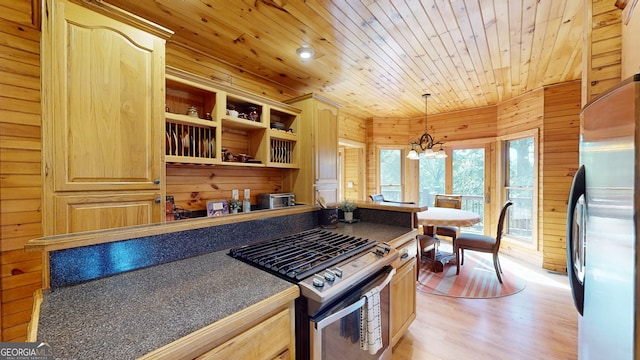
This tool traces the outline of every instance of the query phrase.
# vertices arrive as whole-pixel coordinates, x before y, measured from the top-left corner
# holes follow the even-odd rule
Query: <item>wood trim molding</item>
[[[166,40],[171,37],[174,33],[172,30],[163,27],[136,15],[123,10],[117,7],[107,3],[102,0],[69,0],[71,1],[116,20],[143,30],[149,33]]]
[[[32,308],[31,320],[28,324],[27,330],[26,341],[33,342],[37,341],[38,325],[41,305],[43,298],[43,289],[39,289],[34,292],[34,300]]]
[[[29,240],[25,245],[25,251],[53,251],[99,244],[150,236],[176,232],[241,222],[314,211],[318,209],[318,205],[303,205],[287,208],[254,211],[246,213],[232,214],[225,216],[200,218],[163,223],[93,231],[56,235]]]

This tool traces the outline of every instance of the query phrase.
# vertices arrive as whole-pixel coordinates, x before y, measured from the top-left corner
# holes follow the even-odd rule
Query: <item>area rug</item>
[[[488,254],[466,251],[464,264],[460,269],[460,274],[456,276],[456,264],[445,264],[442,272],[432,272],[429,262],[423,257],[417,286],[417,290],[424,293],[461,298],[474,298],[481,299],[501,297],[517,293],[525,288],[526,280],[509,271],[508,262],[501,256],[502,275],[503,283],[498,282],[493,265],[492,254]],[[444,252],[449,249],[440,247]]]

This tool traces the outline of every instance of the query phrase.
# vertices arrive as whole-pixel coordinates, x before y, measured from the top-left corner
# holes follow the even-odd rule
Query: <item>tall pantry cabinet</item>
[[[285,101],[287,103],[301,109],[300,120],[300,140],[302,147],[300,153],[300,169],[291,173],[288,186],[295,194],[297,203],[310,204],[315,204],[318,198],[322,197],[329,204],[335,204],[338,200],[338,110],[340,105],[330,100],[316,94],[308,94]]]
[[[44,233],[48,235],[160,222],[164,215],[164,134],[165,40],[172,32],[101,2],[91,2],[96,11],[65,0],[46,0],[44,5],[42,35],[43,156],[44,190]]]

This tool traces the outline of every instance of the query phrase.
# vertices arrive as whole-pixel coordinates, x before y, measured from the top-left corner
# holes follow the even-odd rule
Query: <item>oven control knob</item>
[[[324,285],[324,281],[321,279],[317,278],[313,278],[313,285],[316,287],[323,287]]]
[[[342,278],[343,274],[343,270],[340,268],[337,267],[332,270],[332,271],[335,275],[336,276],[340,278]]]
[[[332,282],[335,280],[335,276],[331,270],[327,269],[325,273],[324,272],[324,277],[327,281]]]

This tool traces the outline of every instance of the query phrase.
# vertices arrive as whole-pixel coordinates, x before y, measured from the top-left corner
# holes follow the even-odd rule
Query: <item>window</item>
[[[452,193],[461,195],[463,196],[462,209],[474,212],[480,214],[482,221],[464,230],[479,233],[484,233],[485,217],[484,209],[485,187],[485,146],[483,145],[475,148],[469,147],[460,148],[452,150]]]
[[[512,200],[513,204],[509,213],[505,226],[505,234],[509,235],[514,240],[528,244],[534,244],[534,227],[536,211],[535,206],[535,190],[537,182],[536,175],[536,140],[534,136],[523,137],[523,138],[507,140],[503,141],[504,157],[504,194],[506,199]]]
[[[380,189],[385,199],[390,200],[399,201],[403,201],[403,175],[404,171],[403,166],[404,161],[402,150],[398,149],[380,149],[379,166]]]
[[[419,204],[430,206],[434,204],[434,198],[436,194],[442,194],[446,193],[445,188],[445,158],[427,158],[420,152],[419,167]]]

